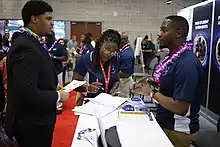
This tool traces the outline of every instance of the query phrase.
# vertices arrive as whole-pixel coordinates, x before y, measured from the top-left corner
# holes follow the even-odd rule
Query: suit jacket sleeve
[[[15,85],[16,93],[20,95],[19,96],[23,98],[23,99],[19,101],[22,104],[32,106],[36,106],[39,108],[46,109],[55,108],[58,97],[58,93],[54,90],[42,90],[38,88],[38,84],[40,67],[40,61],[38,54],[32,49],[27,49],[23,51],[19,51],[19,54],[14,54],[11,59],[11,65],[12,65],[11,69],[13,73],[13,79],[16,86]]]

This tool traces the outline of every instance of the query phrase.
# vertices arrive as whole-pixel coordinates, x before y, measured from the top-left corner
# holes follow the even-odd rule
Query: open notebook
[[[71,111],[77,112],[75,113],[80,113],[89,115],[96,116],[99,118],[103,117],[115,111],[119,108],[124,104],[126,103],[128,99],[119,97],[114,97],[110,95],[105,93],[102,93],[96,97],[93,99],[92,99],[87,103],[81,106],[77,107],[76,107]]]

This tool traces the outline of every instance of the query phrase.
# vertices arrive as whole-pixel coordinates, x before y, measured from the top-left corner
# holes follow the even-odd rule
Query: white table
[[[122,143],[122,147],[146,146],[155,147],[173,147],[172,143],[170,141],[158,124],[153,116],[154,121],[150,121],[146,123],[133,122],[118,121],[118,114],[119,113],[115,112],[111,114],[102,119],[102,121],[104,124],[106,128],[116,125],[118,133],[120,138],[120,142]],[[92,145],[87,141],[77,140],[78,132],[87,128],[94,128],[100,131],[97,132],[99,134],[101,133],[98,126],[98,122],[96,118],[97,117],[85,115],[80,115],[78,121],[78,122],[74,136],[72,143],[72,147],[92,147]],[[119,125],[120,130],[118,130],[118,126],[117,125]]]
[[[79,132],[82,130],[89,128],[93,129],[97,129],[98,130],[97,134],[98,133],[97,135],[101,134],[100,133],[98,128],[99,128],[97,120],[95,116],[92,116],[81,114],[79,117],[77,125],[74,136],[71,147],[92,147],[92,145],[87,141],[79,140],[77,139],[78,135],[78,131]]]

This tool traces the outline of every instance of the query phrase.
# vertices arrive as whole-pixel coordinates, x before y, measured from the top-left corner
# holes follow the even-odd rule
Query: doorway
[[[91,33],[94,39],[96,39],[100,37],[101,33],[101,29],[102,23],[100,22],[73,22],[72,20],[71,25],[71,36],[74,35],[76,36],[78,42],[79,41],[80,41],[81,34],[89,32]]]

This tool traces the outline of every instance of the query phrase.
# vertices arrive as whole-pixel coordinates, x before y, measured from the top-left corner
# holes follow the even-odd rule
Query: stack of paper
[[[79,87],[84,85],[85,83],[86,85],[86,81],[82,81],[74,80],[71,82],[62,89],[66,92],[69,92]]]
[[[101,94],[94,98],[93,101],[96,103],[98,103],[105,106],[117,108],[127,101],[129,99],[118,97],[114,97],[110,95],[105,93],[101,93]]]
[[[108,94],[104,93],[103,93],[92,99],[87,103],[84,105],[77,107],[76,107],[72,110],[77,113],[80,113],[90,115],[96,116],[100,118],[105,116],[109,114],[118,109],[121,105],[127,101],[127,99],[118,97],[114,97]]]

